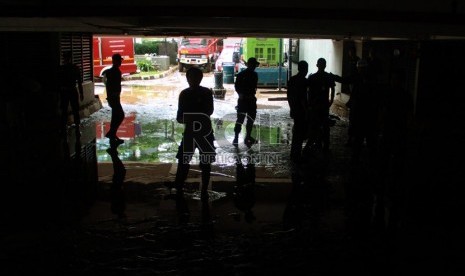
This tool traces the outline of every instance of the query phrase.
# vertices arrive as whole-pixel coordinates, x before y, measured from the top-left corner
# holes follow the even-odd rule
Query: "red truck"
[[[182,72],[193,66],[198,67],[206,72],[211,72],[214,67],[214,63],[219,54],[222,50],[223,44],[223,39],[219,38],[212,38],[190,37],[182,37],[179,42],[177,59],[179,71]]]
[[[125,36],[121,37],[111,36],[93,36],[93,77],[102,77],[101,73],[106,69],[112,66],[112,54],[119,53],[123,58],[122,64],[120,68],[123,75],[131,74],[137,72],[137,66],[135,62],[134,55],[134,38]]]

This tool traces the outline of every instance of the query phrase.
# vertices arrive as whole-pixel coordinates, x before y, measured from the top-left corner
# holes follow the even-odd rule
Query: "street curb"
[[[174,66],[172,67],[166,71],[163,72],[156,75],[148,76],[140,77],[142,76],[124,76],[123,79],[124,81],[137,80],[151,80],[163,78],[176,71],[177,71],[178,67],[176,66]]]

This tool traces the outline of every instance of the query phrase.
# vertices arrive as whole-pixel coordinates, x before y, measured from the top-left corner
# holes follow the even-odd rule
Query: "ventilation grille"
[[[77,64],[81,68],[82,72],[83,82],[92,81],[93,70],[92,65],[92,50],[91,46],[92,38],[92,34],[88,33],[62,33],[60,39],[60,54],[66,51],[70,51],[72,53],[72,57],[73,63]]]

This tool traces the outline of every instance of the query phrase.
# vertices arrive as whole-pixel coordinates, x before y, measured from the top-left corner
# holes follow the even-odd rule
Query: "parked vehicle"
[[[102,77],[102,72],[111,67],[112,65],[112,54],[119,53],[123,58],[123,60],[120,69],[123,75],[131,74],[136,73],[138,69],[134,57],[134,38],[132,37],[100,36],[93,36],[93,77]]]
[[[239,52],[235,51],[234,48],[223,48],[223,50],[217,59],[215,65],[217,71],[222,71],[223,69],[223,63],[235,63],[235,73],[237,73],[239,69]]]
[[[213,68],[213,65],[223,48],[223,39],[219,38],[211,38],[189,37],[182,37],[180,41],[178,48],[178,55],[177,59],[179,72],[182,72],[193,66],[203,69],[206,72],[211,72]]]
[[[216,71],[223,71],[223,63],[235,63],[235,73],[238,73],[239,69],[239,64],[241,61],[240,56],[241,44],[242,38],[226,38],[228,39],[224,39],[224,43],[223,49],[220,54],[216,61],[215,66]]]

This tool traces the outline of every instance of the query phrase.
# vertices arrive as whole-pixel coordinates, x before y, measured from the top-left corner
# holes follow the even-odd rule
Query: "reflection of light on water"
[[[173,142],[168,142],[166,143],[161,143],[158,147],[158,151],[161,152],[166,152],[170,150],[173,146]]]
[[[224,192],[219,192],[211,190],[208,190],[209,200],[210,201],[214,201],[225,197],[228,195]],[[200,191],[196,191],[188,195],[187,192],[185,195],[188,199],[189,197],[192,199],[197,200],[201,200],[201,193]]]
[[[163,163],[176,163],[177,161],[176,156],[176,152],[168,152],[164,154],[162,153],[161,152],[158,156],[158,162]]]
[[[118,155],[122,161],[154,162],[169,163],[177,163],[176,155],[184,127],[183,125],[176,122],[172,119],[143,120],[138,116],[146,116],[137,114],[131,122],[135,122],[135,117],[140,125],[140,131],[129,139],[125,139],[125,143],[118,147]],[[254,160],[257,165],[275,165],[282,162],[281,158],[278,153],[286,152],[287,145],[282,144],[283,130],[282,125],[276,124],[271,124],[269,120],[263,120],[264,124],[255,126],[252,134],[260,143],[249,149],[242,143],[245,136],[245,125],[239,136],[240,141],[239,150],[243,152],[251,152],[256,151],[257,158]],[[235,118],[231,115],[224,118],[212,118],[212,124],[214,128],[215,136],[215,144],[217,156],[215,165],[219,165],[224,164],[229,165],[235,163],[236,148],[231,144],[234,137]],[[109,146],[109,140],[102,135],[105,131],[98,129],[101,132],[96,139],[98,161],[112,161],[106,150]],[[199,164],[199,158],[197,150],[191,162],[193,164]],[[96,122],[96,129],[102,126],[103,122]]]

